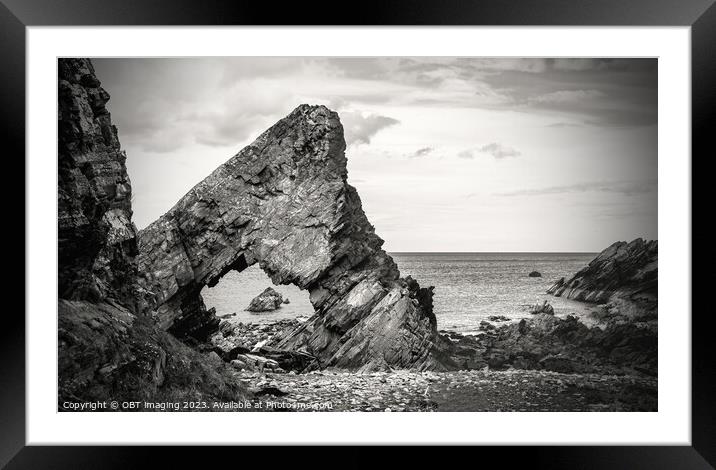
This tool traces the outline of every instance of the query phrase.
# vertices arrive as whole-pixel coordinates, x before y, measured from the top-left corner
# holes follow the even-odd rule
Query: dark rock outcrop
[[[528,277],[542,277],[541,273],[537,271],[533,271],[529,273]]]
[[[58,59],[58,245],[59,257],[58,288],[60,298],[100,301],[108,299],[118,300],[134,311],[138,310],[135,281],[137,272],[135,258],[137,254],[136,229],[131,220],[131,187],[125,165],[126,154],[121,150],[116,129],[105,106],[110,96],[101,86],[89,59]]]
[[[62,411],[64,402],[123,401],[173,402],[196,401],[234,401],[249,398],[249,394],[240,386],[235,373],[217,357],[200,353],[190,348],[165,331],[156,328],[150,318],[134,315],[123,307],[113,303],[59,300],[59,321],[58,373],[59,383],[58,407]]]
[[[528,319],[491,329],[485,334],[475,337],[452,334],[454,359],[462,368],[479,369],[487,366],[494,369],[508,368],[546,370],[567,373],[591,373],[624,374],[638,372],[655,376],[657,372],[657,337],[655,331],[630,323],[609,325],[605,328],[589,327],[573,316],[562,318],[542,313]]]
[[[501,315],[492,315],[488,317],[488,321],[499,322],[511,321],[512,320],[508,317]]]
[[[251,300],[250,304],[246,309],[246,311],[255,312],[261,312],[272,311],[278,309],[284,301],[282,295],[269,286],[260,294]]]
[[[541,303],[537,302],[537,303],[530,307],[529,313],[535,315],[533,314],[537,314],[544,313],[550,315],[554,315],[554,307],[546,300]]]
[[[155,325],[153,319],[145,315],[145,297],[138,282],[136,229],[131,221],[131,189],[117,135],[105,106],[110,96],[102,89],[89,59],[58,59],[59,110],[58,115],[58,195],[59,265],[58,338],[59,410],[65,402],[132,401],[170,402],[200,400],[236,400],[251,396],[238,383],[230,368],[214,354],[200,354]]]
[[[658,261],[658,244],[656,240],[648,241],[638,238],[629,243],[621,241],[613,244],[604,250],[585,267],[567,281],[563,278],[557,281],[547,292],[556,296],[561,296],[571,299],[596,303],[605,303],[615,298],[623,298],[651,300],[655,300],[657,295]]]
[[[358,369],[386,367],[438,369],[452,366],[449,358],[442,353],[442,341],[436,331],[436,321],[432,309],[432,290],[423,288],[410,278],[402,279],[392,258],[380,248],[383,243],[367,219],[356,190],[348,184],[343,130],[337,114],[322,106],[301,105],[197,185],[162,217],[140,232],[140,271],[145,274],[144,285],[152,294],[151,303],[160,326],[184,338],[207,339],[204,332],[218,327],[218,321],[207,313],[200,295],[202,287],[215,285],[230,270],[240,271],[257,262],[276,284],[294,284],[308,291],[316,313],[311,319],[273,346],[283,350],[303,351],[316,357],[322,365]]]

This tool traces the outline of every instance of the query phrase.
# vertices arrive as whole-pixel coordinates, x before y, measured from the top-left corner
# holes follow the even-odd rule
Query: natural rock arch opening
[[[234,322],[255,323],[313,316],[315,312],[309,298],[309,293],[292,284],[284,285],[275,285],[259,265],[255,264],[240,272],[231,271],[224,275],[214,287],[205,286],[200,293],[208,310],[214,308],[218,319],[226,318]],[[261,313],[245,311],[247,307],[253,299],[268,287],[274,289],[287,300],[277,310]]]
[[[380,248],[383,243],[367,219],[355,188],[347,184],[344,132],[336,113],[322,106],[301,105],[194,187],[170,211],[139,233],[139,270],[144,275],[145,298],[159,325],[180,337],[202,339],[216,329],[219,320],[206,308],[200,294],[204,286],[215,286],[228,271],[242,271],[257,262],[275,284],[293,284],[308,291],[316,314],[277,345],[281,348],[306,351],[316,356],[323,365],[351,368],[400,367],[445,368],[450,361],[442,354],[432,307],[432,290],[422,288],[411,278],[402,279],[392,258]]]

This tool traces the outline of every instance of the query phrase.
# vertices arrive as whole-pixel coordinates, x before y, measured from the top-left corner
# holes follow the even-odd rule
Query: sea
[[[410,275],[423,286],[434,286],[434,307],[439,329],[468,333],[476,333],[480,322],[496,315],[507,317],[513,321],[530,316],[529,307],[538,302],[549,301],[558,316],[575,315],[586,320],[587,314],[596,306],[545,294],[546,290],[560,277],[569,277],[585,266],[595,257],[596,253],[401,253],[390,253],[397,264],[402,276]],[[230,316],[231,322],[260,323],[312,315],[313,309],[307,292],[292,285],[274,285],[257,264],[239,273],[234,271],[225,275],[215,287],[203,289],[202,294],[207,307],[215,307],[218,316]],[[251,300],[269,285],[291,301],[273,312],[255,313],[245,311]],[[542,277],[528,277],[531,271],[539,271]]]

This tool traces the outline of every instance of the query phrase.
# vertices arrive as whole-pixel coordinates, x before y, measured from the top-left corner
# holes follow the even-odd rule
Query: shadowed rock
[[[441,355],[432,304],[432,290],[422,288],[410,278],[402,279],[392,258],[380,248],[383,243],[366,217],[356,190],[348,184],[343,130],[337,114],[322,106],[301,105],[220,167],[190,191],[165,215],[140,232],[140,271],[145,274],[145,287],[154,294],[151,300],[159,325],[181,337],[192,337],[201,340],[218,326],[218,321],[204,306],[199,292],[205,286],[213,286],[230,270],[242,271],[256,262],[278,284],[294,284],[308,291],[316,313],[311,319],[281,340],[277,348],[307,352],[318,358],[322,366],[370,369],[384,367],[444,368],[451,363]]]
[[[65,411],[64,403],[143,401],[158,403],[249,399],[251,395],[236,381],[235,374],[216,354],[200,354],[155,325],[151,318],[144,316],[144,300],[137,282],[137,252],[136,231],[131,219],[131,188],[117,134],[105,105],[110,96],[101,88],[89,59],[63,59],[58,59],[58,226],[59,232],[58,255],[58,410]]]
[[[110,96],[101,86],[89,59],[59,59],[58,64],[58,248],[59,257],[58,288],[60,298],[100,301],[108,298],[121,301],[134,310],[137,247],[135,226],[131,221],[131,187],[125,165],[126,156],[120,147],[116,127],[112,125],[110,115],[105,106]]]

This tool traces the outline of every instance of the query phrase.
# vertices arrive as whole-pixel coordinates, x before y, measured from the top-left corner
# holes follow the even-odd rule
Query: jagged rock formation
[[[658,244],[657,240],[647,241],[638,238],[629,243],[621,241],[613,244],[603,251],[583,269],[566,281],[562,277],[546,293],[586,302],[605,303],[615,298],[646,299],[656,299],[658,283]]]
[[[464,336],[456,333],[449,335],[454,343],[453,357],[462,368],[480,369],[486,366],[495,369],[507,368],[547,370],[565,373],[586,373],[627,374],[638,372],[656,376],[658,367],[657,352],[657,336],[654,330],[632,323],[611,323],[604,328],[587,326],[572,315],[563,318],[541,313],[527,319],[490,329],[484,335],[477,337]]]
[[[59,346],[58,367],[59,386],[58,405],[60,410],[65,410],[64,402],[125,401],[176,402],[207,401],[235,401],[249,398],[250,394],[240,385],[235,372],[216,355],[201,354],[176,339],[170,334],[157,328],[150,317],[136,316],[120,305],[104,302],[73,301],[60,299],[58,307],[59,314],[58,333]],[[108,409],[99,411],[115,411]]]
[[[131,188],[116,130],[105,107],[110,96],[102,89],[89,59],[58,59],[59,112],[58,117],[59,174],[58,179],[59,270],[58,335],[59,411],[65,402],[88,402],[113,400],[167,402],[199,400],[235,400],[250,396],[237,383],[233,372],[219,357],[200,354],[155,326],[152,319],[143,315],[143,301],[137,281],[137,252],[136,231],[131,219]]]
[[[58,95],[59,99],[58,130],[58,186],[59,294],[61,298],[99,301],[109,298],[122,301],[125,305],[135,310],[134,280],[136,276],[136,230],[131,220],[131,187],[125,165],[126,157],[119,144],[116,129],[105,106],[109,96],[96,77],[91,62],[87,59],[58,59]]]
[[[318,358],[322,366],[369,369],[389,365],[393,367],[441,368],[447,365],[442,358],[432,310],[432,290],[421,288],[413,279],[400,279],[397,265],[381,248],[383,242],[375,233],[364,213],[356,189],[348,185],[343,130],[337,114],[322,106],[301,105],[220,167],[183,197],[169,212],[140,232],[140,271],[145,274],[145,286],[154,296],[152,302],[159,325],[181,337],[203,339],[217,328],[218,321],[205,308],[199,292],[203,287],[215,285],[230,270],[240,271],[257,262],[276,284],[294,284],[309,291],[316,315],[276,345],[281,349],[302,350]]]

